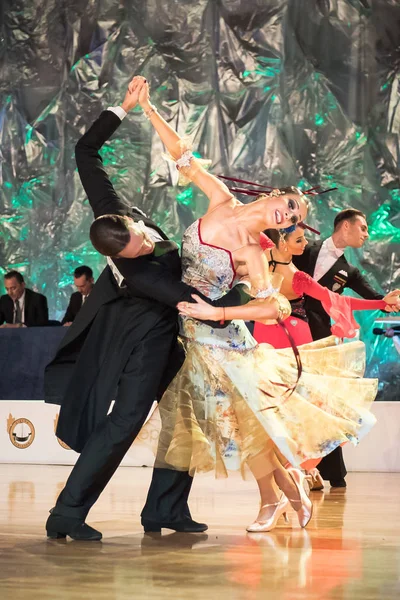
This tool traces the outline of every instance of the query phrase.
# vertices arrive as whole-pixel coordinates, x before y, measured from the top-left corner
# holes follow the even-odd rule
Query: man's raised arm
[[[129,110],[137,104],[137,95],[127,92],[122,105],[102,112],[100,116],[76,144],[75,151],[76,162],[81,181],[93,210],[95,218],[107,214],[127,215],[131,207],[118,196],[104,168],[99,151],[102,146],[114,133]]]

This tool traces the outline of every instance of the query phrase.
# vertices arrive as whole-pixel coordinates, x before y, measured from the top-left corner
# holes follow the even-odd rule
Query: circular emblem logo
[[[9,428],[9,437],[12,444],[16,447],[20,449],[24,449],[30,446],[33,442],[35,438],[35,429],[33,424],[30,420],[23,418],[19,418],[12,422]]]
[[[57,440],[61,447],[62,447],[67,450],[71,450],[71,448],[64,442],[60,439],[61,438],[56,437]]]
[[[56,436],[56,438],[61,447],[62,447],[67,450],[71,450],[71,448],[64,442],[59,438]],[[54,433],[57,434],[56,433],[58,422],[59,415],[58,414],[55,416],[54,423]]]

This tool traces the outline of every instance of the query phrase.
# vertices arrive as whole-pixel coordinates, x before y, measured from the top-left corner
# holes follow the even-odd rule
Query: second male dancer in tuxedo
[[[181,281],[181,265],[177,246],[169,240],[160,228],[137,209],[133,209],[118,197],[103,167],[99,150],[119,126],[126,113],[135,106],[143,80],[139,80],[136,87],[126,96],[122,106],[105,110],[76,145],[76,157],[79,174],[96,219],[91,227],[91,240],[96,249],[108,257],[114,257],[101,275],[63,340],[55,358],[46,370],[45,382],[46,402],[61,404],[57,436],[80,454],[47,522],[46,529],[49,537],[69,537],[82,540],[100,540],[102,534],[86,524],[86,516],[107,484],[140,430],[155,399],[160,397],[183,363],[184,353],[177,339],[178,326],[176,305],[182,300],[191,301],[194,292],[210,303],[206,297]],[[187,532],[202,532],[208,526],[192,521],[187,502],[192,480],[189,474],[167,469],[154,469],[148,497],[141,516],[145,531],[160,531],[162,527]],[[211,303],[218,306],[233,306],[245,303],[250,299],[246,285],[236,285],[225,297]],[[116,401],[111,412],[107,415],[112,398]]]
[[[381,299],[383,296],[374,290],[356,267],[348,263],[344,255],[344,251],[346,247],[361,248],[368,238],[368,227],[365,215],[360,211],[352,208],[348,208],[338,213],[334,221],[334,230],[332,236],[324,241],[319,241],[309,244],[302,255],[293,257],[293,262],[297,268],[309,274],[323,286],[339,294],[347,287],[351,289],[365,299]],[[323,308],[321,302],[306,295],[305,308],[313,340],[317,340],[331,335],[331,326],[330,317]],[[320,472],[323,479],[329,480],[332,487],[346,487],[345,477],[347,473],[343,457],[342,448],[338,447],[331,453],[322,459],[318,466]]]

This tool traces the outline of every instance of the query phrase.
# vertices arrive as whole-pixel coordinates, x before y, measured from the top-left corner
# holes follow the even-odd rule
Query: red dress
[[[325,310],[336,323],[331,327],[332,333],[338,337],[354,337],[358,326],[353,316],[353,310],[367,310],[384,309],[386,305],[384,300],[368,300],[342,296],[333,292],[321,286],[308,275],[298,270],[293,279],[293,289],[300,297],[290,302],[292,306],[292,313],[284,322],[287,329],[291,334],[297,346],[313,341],[310,329],[308,325],[304,308],[304,300],[303,293],[320,300]],[[277,349],[289,347],[290,343],[288,337],[279,325],[265,325],[255,322],[253,336],[258,343],[268,343]],[[301,464],[302,469],[309,471],[315,468],[321,460],[321,458],[308,460]]]
[[[291,335],[296,345],[301,345],[312,341],[311,333],[304,308],[304,298],[300,297],[290,301],[292,309],[292,313],[284,322],[284,324]],[[290,345],[288,337],[283,328],[277,324],[272,324],[266,325],[255,321],[253,336],[258,343],[267,343],[278,349],[289,347]],[[276,248],[274,244],[265,234],[260,233],[260,244],[263,250]]]
[[[298,298],[290,301],[292,308],[292,314],[286,319],[283,322],[297,346],[312,342],[312,337],[305,313],[304,306],[304,298]],[[289,339],[283,328],[277,324],[266,325],[255,321],[253,336],[258,343],[267,343],[278,349],[286,348],[290,346]]]

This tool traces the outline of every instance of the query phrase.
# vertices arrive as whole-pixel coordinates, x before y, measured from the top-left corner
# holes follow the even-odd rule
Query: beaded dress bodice
[[[211,299],[219,298],[231,288],[235,280],[236,275],[232,257],[229,251],[219,247],[202,242],[201,231],[201,218],[192,224],[184,233],[182,244],[182,278],[184,282],[194,287]]]
[[[189,285],[193,286],[206,296],[212,299],[217,299],[223,295],[234,285],[236,278],[233,259],[230,251],[220,247],[208,244],[202,240],[201,231],[201,218],[190,225],[183,235],[182,246],[182,280]],[[244,350],[254,347],[256,343],[243,321],[232,321],[227,327],[215,329],[194,319],[183,317],[181,321],[181,334],[185,337],[203,343],[227,347],[238,350]]]

